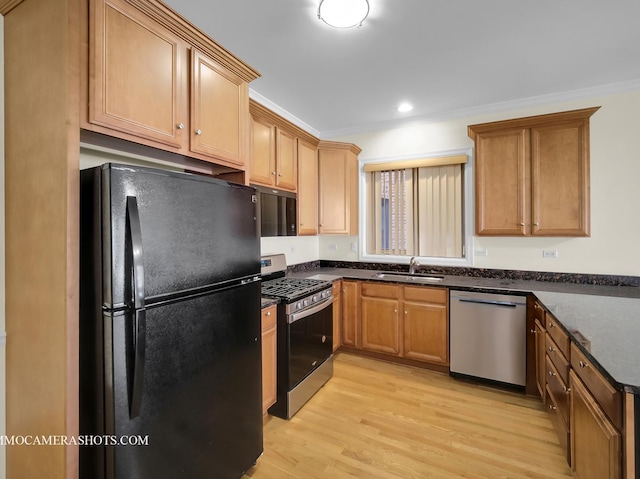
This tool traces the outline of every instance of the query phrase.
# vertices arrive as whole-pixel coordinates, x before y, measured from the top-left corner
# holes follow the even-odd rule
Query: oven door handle
[[[288,315],[287,319],[287,323],[290,324],[314,314],[324,309],[329,306],[331,306],[333,302],[333,298],[331,298],[323,301],[310,308],[297,313],[292,314]]]

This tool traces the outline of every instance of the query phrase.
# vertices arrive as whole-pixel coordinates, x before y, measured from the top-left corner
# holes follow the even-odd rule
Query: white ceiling
[[[640,0],[370,0],[370,14],[361,28],[340,30],[331,28],[317,18],[318,0],[163,0],[170,6],[226,48],[260,72],[262,76],[250,84],[253,98],[264,98],[305,122],[318,136],[329,137],[344,133],[369,130],[399,122],[462,116],[485,109],[505,107],[513,103],[533,102],[575,96],[582,91],[640,89]],[[398,113],[395,108],[402,100],[414,103],[415,109],[407,114]]]

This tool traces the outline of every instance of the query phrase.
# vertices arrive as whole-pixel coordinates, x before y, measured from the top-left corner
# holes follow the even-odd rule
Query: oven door
[[[333,336],[333,309],[331,300],[327,300],[303,311],[288,315],[287,320],[289,347],[288,378],[288,391],[292,390],[295,386],[320,365],[332,354]]]

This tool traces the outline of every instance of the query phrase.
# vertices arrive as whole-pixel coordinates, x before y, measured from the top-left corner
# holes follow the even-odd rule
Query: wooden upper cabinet
[[[298,139],[298,199],[297,203],[298,225],[298,235],[318,235],[318,158],[317,147],[305,141]]]
[[[257,72],[224,49],[158,0],[89,0],[88,36],[89,48],[87,71],[83,75],[82,96],[86,96],[87,110],[82,113],[82,128],[242,171],[249,156],[249,110],[248,83],[259,76]]]
[[[187,47],[179,38],[121,0],[91,1],[92,27],[90,34],[89,80],[89,122],[180,149],[187,138],[184,129],[187,122],[186,57]]]
[[[191,62],[192,66],[191,79],[191,130],[190,134],[191,150],[197,153],[222,159],[240,165],[244,165],[249,145],[249,109],[248,84],[243,80],[197,50],[192,48]]]
[[[476,151],[476,234],[487,236],[590,236],[589,118],[599,107],[468,126],[469,136],[474,140]]]
[[[357,146],[345,143],[327,142],[320,142],[318,150],[319,174],[319,234],[335,234],[358,235],[358,163],[357,156],[361,151]]]
[[[296,191],[297,187],[297,169],[298,161],[296,136],[277,127],[276,132],[276,180],[275,184],[277,188]]]
[[[530,215],[527,200],[530,194],[529,177],[529,132],[524,129],[490,132],[476,137],[476,182],[475,186],[476,202],[476,227],[479,235],[504,235],[523,236],[527,234],[527,226],[530,222]]]
[[[272,185],[276,174],[275,159],[275,126],[260,118],[251,118],[251,155],[250,182],[265,185]]]

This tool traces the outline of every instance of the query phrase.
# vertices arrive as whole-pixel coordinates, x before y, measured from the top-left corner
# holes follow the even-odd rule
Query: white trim
[[[6,340],[7,336],[6,332],[2,331],[4,332],[0,332],[0,347],[2,347],[6,346]]]
[[[249,87],[249,97],[267,108],[278,115],[282,117],[314,136],[320,138],[320,132],[302,120],[255,91]]]
[[[317,136],[322,139],[327,139],[375,131],[386,130],[420,124],[439,122],[484,115],[530,107],[583,99],[593,97],[625,93],[631,91],[640,90],[640,79],[569,91],[494,103],[441,112],[431,113],[402,120],[390,120],[340,129],[323,131]]]
[[[367,207],[365,182],[367,173],[364,172],[364,164],[407,160],[417,158],[424,158],[455,155],[467,155],[468,160],[464,167],[464,200],[465,258],[417,257],[422,265],[472,267],[474,260],[474,193],[473,184],[475,159],[473,148],[456,149],[417,154],[408,156],[365,159],[359,159],[359,203],[360,207],[359,216],[359,260],[367,262],[408,264],[410,260],[409,256],[376,255],[366,253],[367,235],[366,219],[367,215]]]

